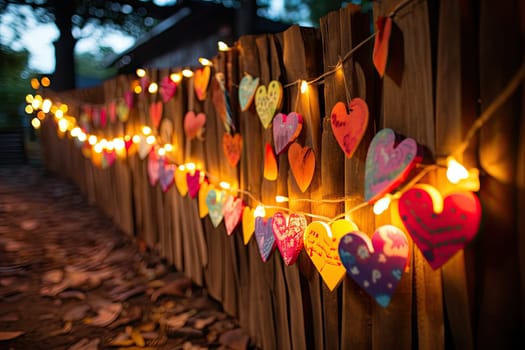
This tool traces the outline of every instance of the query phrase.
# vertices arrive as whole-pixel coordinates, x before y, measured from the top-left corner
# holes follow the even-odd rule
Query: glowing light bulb
[[[59,130],[62,132],[66,132],[68,128],[68,121],[65,119],[60,119],[58,123]]]
[[[265,209],[263,205],[258,205],[254,211],[254,214],[253,214],[255,218],[258,217],[265,217],[266,214]]]
[[[82,130],[78,127],[74,127],[70,132],[70,135],[73,137],[78,137],[81,131]]]
[[[182,72],[182,75],[187,78],[191,78],[194,74],[192,70],[188,69],[184,69]]]
[[[113,151],[115,149],[115,145],[113,141],[114,140],[110,140],[108,141],[107,142],[105,148],[109,151]]]
[[[137,95],[142,93],[142,87],[140,85],[136,85],[133,89],[134,93],[137,94]]]
[[[231,187],[231,186],[228,182],[224,181],[221,181],[219,184],[220,187],[225,190],[229,190]]]
[[[142,129],[142,133],[145,135],[150,135],[152,133],[152,129],[148,126],[143,126]]]
[[[170,144],[165,144],[164,147],[165,151],[168,152],[172,152],[173,150],[173,146]]]
[[[44,99],[42,103],[42,110],[44,113],[48,113],[50,111],[52,104],[51,100],[49,99]]]
[[[164,156],[166,155],[166,151],[165,148],[161,147],[160,147],[157,152],[159,156]]]
[[[82,142],[85,142],[87,138],[87,135],[83,132],[81,131],[78,136],[78,140]]]
[[[29,94],[27,94],[25,99],[28,104],[32,103],[33,99],[33,95]]]
[[[39,99],[35,98],[35,100],[34,98],[31,104],[32,108],[35,109],[35,110],[40,108],[42,101]]]
[[[55,111],[55,116],[58,120],[59,119],[63,118],[64,114],[63,114],[64,112],[60,109],[59,109]]]
[[[460,182],[460,181],[468,178],[469,177],[469,173],[465,167],[454,159],[453,157],[448,157],[447,160],[447,170],[446,174],[448,179],[451,183],[456,184]]]
[[[304,80],[303,79],[300,86],[300,90],[302,94],[305,94],[307,91],[308,85],[306,81]]]
[[[103,147],[100,143],[96,143],[93,148],[93,150],[97,153],[102,153],[103,149]]]
[[[121,138],[117,138],[113,139],[113,142],[115,150],[120,151],[124,149],[125,147],[125,143],[123,139]]]
[[[195,163],[193,163],[189,162],[191,163],[186,163],[186,167],[185,165],[186,169],[187,169],[191,171],[195,170],[196,168],[196,167]]]
[[[106,148],[107,146],[108,141],[107,140],[103,138],[103,139],[100,140],[99,143],[102,147],[102,148]]]
[[[170,79],[175,83],[179,83],[182,79],[182,75],[179,73],[173,73],[170,75]]]
[[[34,79],[31,79],[30,83],[32,88],[36,90],[37,89],[40,87],[40,84],[37,78],[32,78]]]
[[[184,164],[180,164],[182,165],[179,165],[178,170],[182,172],[183,172],[187,169],[186,168]]]
[[[68,105],[66,104],[61,104],[59,107],[59,108],[63,113],[67,113],[68,109]]]
[[[388,194],[376,201],[373,207],[373,211],[375,215],[379,215],[386,211],[389,207],[391,202],[392,196]]]
[[[37,116],[38,119],[43,120],[45,119],[45,113],[41,111],[38,111]]]
[[[158,84],[154,82],[153,82],[149,85],[148,90],[148,91],[150,94],[154,94],[157,93],[158,89]]]
[[[140,78],[145,77],[146,75],[146,70],[142,68],[138,68],[136,71],[136,75]]]
[[[39,119],[37,118],[33,118],[31,121],[31,123],[34,129],[39,129],[41,125],[41,123]]]
[[[229,50],[229,46],[224,42],[223,41],[219,41],[218,44],[218,50],[221,51],[227,51]]]
[[[45,77],[42,77],[40,82],[43,87],[49,87],[51,82],[49,78],[47,76],[43,76]]]
[[[151,135],[150,135],[146,137],[146,142],[148,145],[152,145],[155,144],[156,140],[155,136]]]
[[[289,198],[284,196],[278,195],[276,196],[275,197],[275,201],[278,203],[283,203],[288,202]]]
[[[136,144],[140,143],[141,139],[142,138],[138,135],[133,135],[132,140],[133,143]]]
[[[88,143],[93,146],[94,145],[97,143],[97,137],[94,135],[90,135],[88,139]]]
[[[35,111],[34,110],[32,105],[26,105],[25,110],[25,111],[27,114],[31,114]]]
[[[212,61],[209,60],[209,59],[201,57],[201,58],[198,59],[200,63],[204,66],[211,66],[213,65]]]

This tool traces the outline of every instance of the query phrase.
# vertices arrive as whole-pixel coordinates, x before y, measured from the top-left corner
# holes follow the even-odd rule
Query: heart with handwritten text
[[[272,127],[274,142],[275,151],[277,155],[278,155],[285,151],[290,144],[297,139],[302,129],[303,123],[303,117],[299,114],[295,112],[291,112],[287,115],[282,113],[278,113],[273,120]]]
[[[331,123],[332,131],[337,141],[347,158],[351,158],[361,141],[367,128],[369,116],[368,106],[365,101],[359,98],[355,98],[350,101],[347,113],[346,105],[342,102],[337,102],[332,109],[331,114]]]
[[[273,217],[272,229],[276,240],[277,246],[286,265],[290,265],[294,264],[303,248],[303,236],[307,226],[306,218],[302,214],[291,213],[287,220],[284,214],[280,212],[276,212]]]
[[[279,81],[273,80],[269,84],[267,89],[266,86],[262,85],[257,88],[255,96],[255,101],[256,111],[261,121],[264,128],[268,128],[272,121],[274,117],[276,112],[280,109],[282,102],[282,86]]]
[[[226,132],[223,136],[223,150],[227,160],[229,164],[233,167],[235,167],[239,161],[242,153],[242,139],[240,134],[236,134],[232,136],[232,135]]]
[[[225,225],[227,234],[231,235],[233,231],[240,221],[242,216],[243,210],[243,202],[241,198],[237,198],[232,195],[228,195],[224,202],[223,207],[223,213]]]
[[[239,102],[242,111],[248,110],[253,101],[256,90],[259,84],[259,78],[253,78],[251,75],[247,74],[241,79],[239,86],[238,94]]]
[[[223,206],[225,198],[224,192],[213,189],[208,191],[206,199],[206,204],[208,208],[208,214],[214,227],[218,227],[223,219]]]
[[[272,223],[273,219],[269,217],[266,221],[263,217],[255,217],[255,225],[254,232],[257,243],[260,253],[262,261],[266,262],[274,249],[276,245],[275,238],[273,232]]]

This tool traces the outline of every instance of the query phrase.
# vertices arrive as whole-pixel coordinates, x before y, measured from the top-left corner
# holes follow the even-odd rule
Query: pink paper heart
[[[157,101],[159,102],[153,103],[151,104],[149,108],[149,112],[152,123],[155,129],[158,129],[162,117],[163,105],[161,101]]]
[[[195,171],[192,175],[190,171],[186,173],[186,178],[188,189],[189,196],[192,198],[196,198],[199,192],[201,185],[201,173],[199,170],[195,170]]]
[[[149,181],[151,186],[155,186],[159,178],[159,174],[160,162],[155,151],[149,153],[147,167],[149,177]]]
[[[366,159],[365,172],[365,200],[371,203],[374,202],[395,188],[406,179],[410,172],[420,160],[418,156],[418,147],[416,141],[408,137],[396,145],[396,136],[393,130],[386,128],[379,131],[373,139],[369,147]]]
[[[100,124],[103,129],[106,126],[107,122],[107,116],[106,109],[105,107],[101,107],[100,110]]]
[[[344,152],[347,158],[351,158],[358,146],[365,133],[368,124],[369,114],[368,107],[365,101],[359,98],[353,98],[349,105],[349,113],[347,113],[345,104],[341,102],[336,103],[331,112],[331,125],[333,133],[341,148]]]
[[[174,175],[176,167],[174,164],[164,164],[164,162],[159,162],[159,175],[159,183],[163,192],[167,192],[173,184],[174,182]]]
[[[107,168],[111,166],[115,163],[116,159],[116,152],[114,151],[110,151],[104,150],[103,154],[102,163],[102,167],[103,169]]]
[[[260,253],[262,261],[266,262],[274,249],[276,245],[274,236],[272,226],[273,219],[271,218],[265,221],[263,217],[255,217],[255,228],[254,233],[256,240]]]
[[[134,95],[132,91],[126,91],[124,94],[124,98],[126,105],[129,108],[127,109],[132,109],[133,107],[133,101]]]
[[[196,115],[192,110],[186,113],[184,120],[184,128],[186,135],[190,140],[195,138],[200,134],[203,127],[206,122],[206,116],[203,112]]]
[[[224,220],[228,236],[231,235],[233,231],[238,224],[241,218],[243,210],[243,204],[242,199],[236,198],[232,195],[229,195],[226,199],[223,205],[223,212]]]
[[[273,129],[274,145],[277,156],[278,155],[285,151],[290,144],[298,137],[302,129],[303,117],[299,114],[295,112],[292,112],[287,115],[282,113],[278,113],[273,120]]]
[[[178,84],[173,81],[168,75],[161,80],[159,91],[163,102],[165,103],[169,101],[174,95],[176,91]]]
[[[287,222],[285,215],[280,212],[274,213],[272,227],[276,242],[286,265],[290,265],[294,264],[303,248],[303,236],[305,229],[306,231],[307,223],[306,218],[302,215],[294,213],[290,215]]]

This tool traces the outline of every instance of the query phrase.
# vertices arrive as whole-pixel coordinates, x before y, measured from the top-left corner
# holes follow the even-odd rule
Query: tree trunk
[[[55,16],[55,23],[60,33],[59,38],[54,42],[55,52],[55,62],[56,60],[55,70],[52,81],[52,88],[56,91],[62,91],[75,88],[75,70],[74,51],[76,40],[72,34],[72,24],[71,19],[75,12],[74,1],[68,1],[64,2],[60,1],[60,3],[55,3],[54,6],[53,12]]]

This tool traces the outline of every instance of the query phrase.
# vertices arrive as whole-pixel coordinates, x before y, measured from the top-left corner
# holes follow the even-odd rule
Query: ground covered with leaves
[[[75,187],[35,166],[0,169],[0,349],[59,349],[82,350],[111,349],[251,349],[249,337],[243,333],[235,319],[222,312],[220,304],[208,297],[206,290],[196,286],[181,273],[176,271],[153,252],[140,252],[134,239],[121,232],[95,208],[88,205]]]

